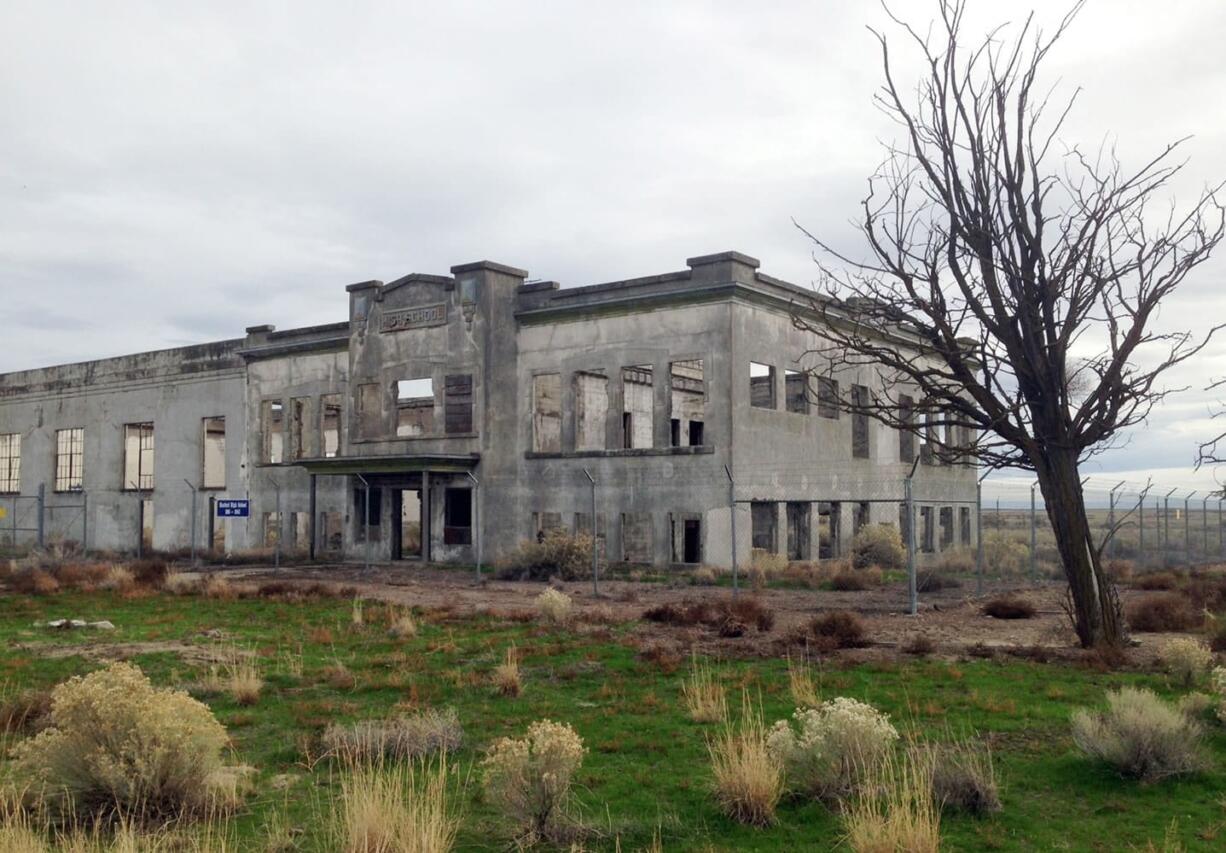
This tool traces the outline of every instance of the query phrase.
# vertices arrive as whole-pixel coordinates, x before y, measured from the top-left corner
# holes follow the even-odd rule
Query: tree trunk
[[[1074,627],[1082,647],[1117,646],[1123,641],[1123,634],[1116,593],[1111,581],[1105,575],[1091,534],[1080,479],[1076,455],[1068,451],[1052,451],[1036,463],[1036,470],[1047,513],[1052,525],[1064,572],[1069,585],[1073,608]]]

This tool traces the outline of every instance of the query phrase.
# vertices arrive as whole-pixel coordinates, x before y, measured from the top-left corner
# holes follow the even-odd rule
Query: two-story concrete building
[[[526,271],[489,261],[454,266],[448,276],[413,274],[386,284],[374,280],[348,286],[348,321],[280,332],[269,326],[249,328],[245,337],[210,344],[0,375],[0,504],[21,515],[43,493],[46,536],[85,539],[92,549],[185,549],[191,542],[229,552],[267,547],[275,542],[329,559],[463,561],[490,560],[555,527],[590,532],[594,523],[608,560],[657,564],[731,563],[734,504],[738,556],[760,547],[800,560],[838,555],[861,523],[901,523],[902,481],[915,466],[916,540],[925,553],[973,544],[976,470],[969,464],[940,465],[915,437],[841,410],[837,400],[881,390],[873,369],[843,370],[810,382],[814,341],[792,323],[793,312],[807,310],[814,293],[758,272],[758,260],[730,252],[689,259],[683,271],[581,287],[527,280]],[[213,506],[220,499],[250,500],[250,517],[220,517]],[[29,539],[23,524],[9,538]]]

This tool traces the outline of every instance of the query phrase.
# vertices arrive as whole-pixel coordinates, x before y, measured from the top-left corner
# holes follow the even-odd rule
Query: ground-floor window
[[[756,550],[762,550],[772,553],[776,551],[777,516],[774,502],[751,502],[750,506],[751,516],[751,540],[752,548]]]
[[[455,488],[448,487],[444,491],[444,545],[468,545],[472,543],[472,522],[473,518],[472,489],[463,487]]]
[[[293,542],[293,549],[305,553],[310,550],[310,515],[306,512],[293,512],[291,517]]]
[[[380,539],[380,525],[382,514],[382,489],[377,487],[367,489],[363,487],[355,487],[353,493],[354,507],[355,531],[354,535],[355,541],[365,541],[367,527],[369,527],[372,541]],[[367,494],[369,490],[369,504],[367,504]]]
[[[840,532],[841,522],[841,502],[820,502],[818,506],[819,518],[819,559],[830,559],[838,556],[841,552]]]
[[[701,515],[690,513],[671,513],[670,517],[671,547],[671,559],[672,563],[697,564],[703,562],[702,524]]]
[[[562,515],[558,512],[534,512],[532,518],[532,528],[534,541],[541,542],[554,530],[562,528]]]
[[[652,517],[650,513],[622,513],[621,535],[622,557],[624,562],[649,563],[653,562],[654,534]]]
[[[787,507],[787,521],[788,555],[789,560],[810,560],[810,525],[811,505],[807,502],[788,502]]]
[[[963,546],[969,546],[971,543],[971,512],[969,507],[959,507],[959,516],[960,541]]]
[[[933,508],[929,506],[922,506],[920,510],[921,537],[921,551],[927,553],[931,553],[935,551],[934,521],[933,516]]]
[[[941,533],[940,540],[942,550],[949,548],[954,544],[954,532],[953,507],[948,506],[940,507],[939,514],[939,520]]]
[[[319,516],[320,532],[321,530],[320,541],[323,551],[328,552],[339,553],[343,548],[342,514],[338,512],[321,512]]]

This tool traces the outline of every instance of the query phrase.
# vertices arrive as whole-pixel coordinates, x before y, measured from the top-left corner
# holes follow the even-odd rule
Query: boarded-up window
[[[284,407],[282,401],[278,400],[264,401],[262,406],[261,431],[263,450],[263,461],[267,464],[278,464],[284,461]]]
[[[790,502],[786,504],[788,556],[788,560],[810,560],[810,536],[811,504],[807,502]]]
[[[808,388],[807,375],[801,372],[785,369],[785,407],[788,412],[807,414],[809,410]]]
[[[291,398],[290,405],[288,459],[292,461],[303,458],[310,454],[310,440],[309,415],[310,399],[305,397]]]
[[[321,411],[321,449],[323,457],[332,458],[339,455],[341,427],[341,409],[340,396],[335,394],[322,395],[320,399]]]
[[[914,401],[912,397],[903,394],[899,398],[899,420],[900,424],[899,437],[899,462],[910,463],[914,462],[915,456],[915,433],[907,426],[914,424],[915,410]]]
[[[959,507],[959,518],[960,544],[968,547],[971,543],[971,512],[969,507]]]
[[[220,489],[226,486],[225,454],[226,450],[226,423],[224,417],[203,418],[202,427],[202,468],[201,487],[207,489]]]
[[[537,452],[550,453],[561,453],[561,377],[558,373],[538,374],[533,379],[533,393],[532,404],[533,450]]]
[[[654,543],[653,519],[651,513],[623,513],[621,517],[621,541],[623,562],[653,563]]]
[[[670,513],[671,553],[671,562],[685,564],[697,564],[703,561],[702,520],[701,514],[691,513]]]
[[[55,492],[80,491],[83,487],[83,428],[71,428],[56,431],[56,447]]]
[[[953,508],[948,506],[942,506],[939,511],[940,537],[941,549],[944,550],[952,546],[954,542],[954,529]]]
[[[749,381],[750,385],[750,403],[752,407],[775,409],[775,370],[773,366],[750,361]]]
[[[319,540],[322,551],[335,554],[342,550],[343,544],[342,515],[338,512],[321,512],[319,516],[320,536]]]
[[[444,417],[446,434],[469,434],[473,432],[473,384],[471,374],[449,374],[444,378]]]
[[[292,546],[295,551],[302,553],[309,553],[310,543],[310,514],[305,512],[293,512],[291,516],[292,532]]]
[[[396,437],[408,437],[434,434],[434,395],[433,378],[426,377],[408,380],[400,380],[395,383],[396,403]]]
[[[851,400],[853,408],[852,419],[852,457],[866,459],[870,457],[870,439],[869,416],[861,407],[867,407],[870,401],[868,388],[861,385],[851,385]]]
[[[263,519],[263,547],[275,547],[279,542],[281,537],[280,524],[280,514],[277,512],[265,512],[262,517]]]
[[[373,383],[358,385],[357,411],[358,415],[358,433],[361,438],[366,439],[378,438],[384,436],[382,397],[380,386]]]
[[[124,425],[124,480],[122,486],[123,490],[149,490],[154,488],[154,423],[147,423],[128,424]]]
[[[622,371],[623,387],[623,447],[627,449],[650,448],[654,446],[654,395],[653,368],[650,364],[624,367]]]
[[[752,548],[774,553],[776,549],[776,542],[777,520],[776,505],[772,502],[752,502],[750,506],[751,514],[751,538]]]
[[[532,516],[532,536],[538,542],[543,541],[551,531],[562,528],[562,515],[558,512],[534,512]]]
[[[0,435],[0,493],[18,493],[20,489],[21,445],[21,436],[18,432]]]
[[[472,488],[451,487],[444,489],[444,545],[468,545],[472,543],[472,531],[473,519],[472,502],[473,492]]]
[[[608,414],[608,378],[601,372],[577,372],[574,376],[575,410],[575,449],[579,451],[606,449],[606,422]]]
[[[705,420],[705,404],[706,400],[704,366],[702,359],[673,362],[670,366],[671,384],[670,440],[673,447],[702,446]]]
[[[606,555],[607,539],[605,517],[602,513],[597,515],[596,530],[598,559],[604,560]],[[590,513],[575,513],[575,532],[579,535],[590,536],[592,531],[591,517]]]
[[[816,377],[817,393],[817,410],[820,417],[838,419],[840,414],[839,399],[840,395],[839,382],[831,377]]]

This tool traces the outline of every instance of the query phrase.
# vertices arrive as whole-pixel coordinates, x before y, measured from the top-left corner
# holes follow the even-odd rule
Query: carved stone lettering
[[[392,332],[443,325],[447,323],[447,303],[433,304],[386,312],[381,316],[380,332]]]

